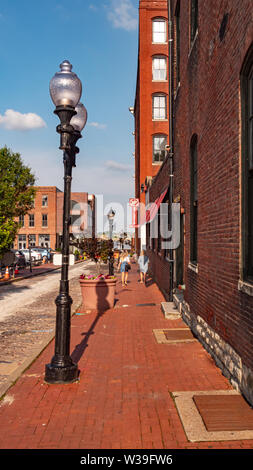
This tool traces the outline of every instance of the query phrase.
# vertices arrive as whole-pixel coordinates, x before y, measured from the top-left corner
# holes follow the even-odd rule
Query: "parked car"
[[[2,272],[6,267],[14,269],[17,265],[18,268],[22,268],[26,267],[26,260],[24,254],[20,251],[22,250],[7,250],[2,256],[0,260],[0,268]]]
[[[14,265],[17,265],[19,267],[26,267],[26,259],[24,255],[21,250],[10,250],[15,256]]]
[[[33,250],[39,253],[40,253],[42,258],[46,257],[49,261],[51,257],[50,251],[50,248],[42,247],[33,247]]]
[[[32,248],[31,249],[31,260],[34,261],[38,261],[42,259],[42,254],[36,251]],[[21,250],[24,255],[27,262],[30,262],[30,254],[29,249],[23,249]]]

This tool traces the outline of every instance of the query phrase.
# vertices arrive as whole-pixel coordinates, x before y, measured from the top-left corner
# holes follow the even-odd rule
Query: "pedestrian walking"
[[[116,263],[117,268],[119,265],[120,254],[119,251],[115,251],[114,254],[114,259]]]
[[[140,270],[140,283],[145,283],[146,281],[146,277],[148,269],[149,260],[144,250],[142,250],[138,259],[138,262]]]
[[[137,261],[137,255],[135,251],[132,256],[133,262],[136,263]]]
[[[122,286],[127,286],[128,276],[128,272],[131,268],[130,262],[130,258],[127,251],[126,251],[124,252],[123,252],[120,258],[119,268],[121,273]]]

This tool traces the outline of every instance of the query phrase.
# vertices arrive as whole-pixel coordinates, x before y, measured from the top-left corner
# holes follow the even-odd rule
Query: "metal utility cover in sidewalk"
[[[252,417],[253,411],[250,406],[246,403],[240,393],[235,390],[219,390],[215,391],[201,391],[179,392],[173,392],[172,396],[174,400],[187,437],[190,442],[203,442],[240,440],[253,440],[253,436]]]
[[[201,416],[208,431],[234,431],[253,430],[253,410],[247,403],[242,396],[232,395],[229,396],[225,395],[205,395],[201,396],[195,395],[193,399]]]
[[[197,341],[196,339],[189,328],[177,328],[175,329],[174,329],[153,330],[156,339],[158,343],[167,344],[179,343],[186,342],[190,342]]]

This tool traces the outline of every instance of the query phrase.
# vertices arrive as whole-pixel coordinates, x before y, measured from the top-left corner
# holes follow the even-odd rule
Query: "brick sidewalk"
[[[186,328],[182,320],[166,320],[161,310],[161,302],[165,301],[156,284],[152,283],[147,287],[137,282],[138,274],[134,265],[129,275],[129,286],[123,289],[118,282],[115,308],[99,316],[95,313],[72,316],[71,341],[71,348],[73,360],[79,363],[80,377],[79,382],[68,385],[49,385],[44,382],[45,364],[50,363],[54,352],[54,341],[49,345],[11,388],[0,403],[0,449],[7,449],[211,449],[237,449],[253,447],[253,440],[248,439],[195,442],[189,441],[178,413],[174,392],[207,391],[224,391],[230,393],[232,388],[227,380],[216,366],[210,356],[197,341],[172,343],[166,344],[157,341],[154,330]]]

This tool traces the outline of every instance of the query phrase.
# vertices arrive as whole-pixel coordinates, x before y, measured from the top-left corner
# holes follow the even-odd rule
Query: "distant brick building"
[[[60,247],[62,234],[63,216],[63,199],[64,193],[56,187],[47,186],[36,187],[36,194],[34,202],[34,208],[26,215],[20,218],[20,221],[23,225],[19,231],[13,246],[17,249],[28,248],[28,235],[29,237],[31,246],[35,246],[50,247],[54,249]],[[92,236],[95,232],[95,196],[84,192],[71,193],[71,216],[70,237],[87,235]]]
[[[168,16],[167,0],[154,1],[150,0],[140,0],[139,5],[139,36],[138,69],[135,102],[133,111],[135,122],[135,196],[141,203],[145,204],[145,188],[148,180],[155,176],[159,170],[165,158],[165,146],[168,142],[168,24],[167,20]],[[136,230],[137,250],[145,243],[146,234],[143,229],[141,235],[142,242],[138,238],[138,233]],[[143,218],[143,211],[140,210],[139,218]]]
[[[240,389],[249,401],[253,402],[253,153],[253,12],[251,0],[220,0],[172,0],[168,2],[173,26],[173,53],[171,57],[173,73],[173,90],[171,101],[173,112],[173,133],[171,137],[171,154],[167,155],[158,173],[146,189],[146,199],[155,202],[164,189],[169,188],[164,200],[180,203],[181,242],[179,247],[170,253],[162,249],[161,233],[155,240],[149,237],[151,224],[147,224],[147,251],[151,261],[151,267],[158,284],[168,298],[171,294],[171,284],[174,289],[174,300],[178,303],[179,296],[177,286],[185,285],[184,297],[181,303],[183,318],[196,334],[234,386]],[[156,220],[157,225],[161,224],[161,215],[158,209]],[[173,164],[173,178],[171,179],[171,160]]]

